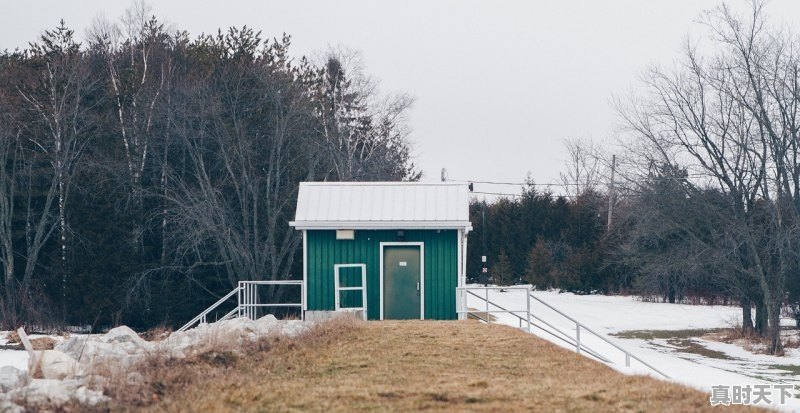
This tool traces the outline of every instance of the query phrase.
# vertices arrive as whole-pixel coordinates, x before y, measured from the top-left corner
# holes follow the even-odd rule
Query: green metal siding
[[[366,264],[367,276],[368,313],[369,319],[380,319],[380,242],[424,242],[424,263],[425,279],[424,283],[425,319],[456,319],[455,295],[458,279],[458,232],[454,230],[405,230],[402,239],[398,238],[397,230],[355,230],[355,240],[336,240],[335,230],[306,230],[307,260],[307,310],[334,310],[334,264],[362,263]],[[344,300],[342,305],[349,304],[348,300]]]

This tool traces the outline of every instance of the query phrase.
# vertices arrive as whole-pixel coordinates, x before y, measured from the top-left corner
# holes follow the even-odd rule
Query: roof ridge
[[[427,185],[431,186],[460,185],[468,185],[469,183],[465,181],[428,182],[408,181],[305,181],[300,183],[300,185],[331,185],[354,186],[370,186],[393,185],[405,185],[422,186]]]

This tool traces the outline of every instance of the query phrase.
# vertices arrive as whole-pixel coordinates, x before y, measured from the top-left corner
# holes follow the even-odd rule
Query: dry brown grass
[[[17,332],[15,331],[9,331],[8,333],[7,331],[5,338],[7,342],[8,345],[21,344],[21,341],[19,336]]]
[[[140,337],[147,341],[154,342],[162,341],[168,337],[172,331],[172,330],[164,326],[159,326],[150,329],[139,334]]]
[[[35,338],[30,340],[31,345],[34,350],[52,350],[58,342],[56,340],[50,337],[41,337]]]
[[[644,411],[694,412],[719,410],[710,407],[707,393],[643,376],[626,376],[598,363],[512,328],[469,321],[461,322],[414,321],[361,322],[350,320],[337,320],[325,323],[296,338],[276,337],[258,342],[240,354],[227,351],[203,353],[185,360],[149,359],[140,369],[144,379],[141,384],[118,389],[111,411],[193,412],[256,411],[296,411],[353,412],[430,410],[435,411],[637,412]],[[724,410],[745,410],[731,407]]]
[[[770,338],[759,336],[754,330],[744,330],[737,322],[729,328],[717,330],[704,335],[701,338],[712,341],[717,341],[737,345],[745,350],[755,354],[766,354]],[[800,348],[800,333],[797,329],[784,327],[781,332],[781,338],[784,349],[795,348]],[[773,354],[782,357],[785,353]]]

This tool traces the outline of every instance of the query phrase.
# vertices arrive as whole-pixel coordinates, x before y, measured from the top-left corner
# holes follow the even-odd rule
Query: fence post
[[[576,349],[578,354],[582,353],[581,352],[580,335],[580,324],[576,323]]]

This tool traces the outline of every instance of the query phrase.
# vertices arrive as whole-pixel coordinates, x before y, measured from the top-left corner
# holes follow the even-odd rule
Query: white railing
[[[305,295],[303,281],[299,280],[284,280],[280,281],[239,281],[238,317],[247,317],[251,319],[255,319],[259,317],[258,308],[295,307],[300,309],[301,319],[303,318],[302,314],[303,312]],[[300,286],[300,303],[260,303],[259,286],[279,287],[284,286]]]
[[[521,327],[523,323],[527,324],[529,333],[531,326],[537,328],[559,340],[575,348],[576,352],[590,356],[606,363],[613,364],[610,358],[591,348],[581,341],[581,331],[589,333],[623,354],[625,359],[625,366],[630,367],[632,358],[651,370],[666,378],[670,378],[668,375],[611,341],[603,335],[598,333],[532,294],[530,287],[457,287],[457,312],[465,313],[485,322],[492,322],[490,314],[495,313],[504,313],[509,314],[517,318]],[[527,311],[511,310],[505,308],[490,300],[488,289],[509,291],[525,289],[527,297],[526,302]],[[575,337],[541,318],[531,310],[531,300],[536,301],[575,325]],[[484,309],[468,309],[466,299],[469,295],[483,302]],[[485,318],[481,316],[482,312],[486,314]]]
[[[236,317],[247,317],[251,319],[256,319],[259,315],[258,308],[287,307],[297,307],[300,311],[300,318],[303,319],[303,313],[305,294],[303,281],[299,280],[282,280],[278,281],[240,281],[238,286],[177,330],[179,332],[184,331],[198,324],[203,324],[208,322],[208,316],[214,312],[234,296],[235,294],[237,298],[236,306],[226,314],[213,321],[221,321],[230,319]],[[299,286],[300,290],[300,303],[261,303],[259,291],[259,286],[272,286],[273,288],[284,286]]]
[[[475,318],[485,322],[490,322],[492,318],[492,314],[502,313],[509,314],[515,317],[519,320],[519,328],[523,329],[523,323],[527,332],[531,332],[531,321],[530,304],[529,300],[525,309],[507,309],[501,306],[494,304],[490,299],[490,292],[520,291],[524,291],[526,295],[530,294],[531,287],[506,287],[486,286],[484,287],[457,287],[457,292],[456,296],[457,304],[456,306],[458,314],[464,314]],[[467,304],[467,298],[471,295],[483,300],[485,304],[483,309],[479,309],[469,308]],[[480,295],[475,291],[481,291]]]

